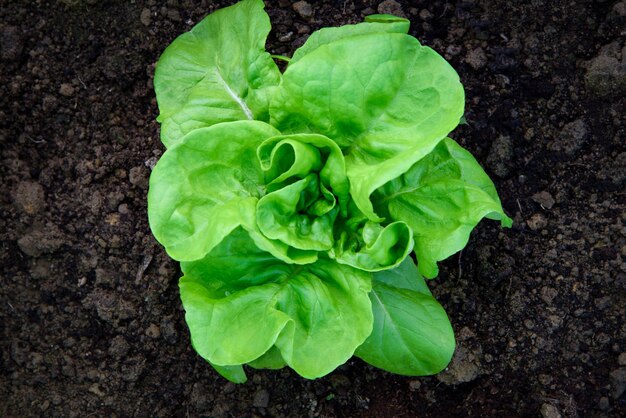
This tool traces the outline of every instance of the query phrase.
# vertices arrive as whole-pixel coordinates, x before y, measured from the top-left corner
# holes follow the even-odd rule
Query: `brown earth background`
[[[237,386],[220,378],[191,348],[177,289],[178,269],[152,237],[146,219],[146,194],[150,170],[162,152],[152,80],[155,63],[167,44],[210,12],[233,1],[77,0],[49,1],[0,1],[0,417],[106,417],[235,416],[507,417],[511,416],[576,417],[626,416],[626,111],[626,1],[370,0],[303,2],[265,1],[274,28],[267,42],[270,53],[291,55],[314,29],[356,22],[375,12],[394,13],[411,19],[411,34],[443,55],[457,70],[466,89],[466,124],[451,135],[475,155],[495,181],[506,211],[516,220],[513,229],[502,231],[495,222],[481,222],[465,250],[443,263],[440,276],[429,284],[447,311],[456,330],[458,348],[451,366],[437,377],[411,378],[388,374],[354,359],[326,377],[308,382],[290,371],[249,371],[249,383]]]

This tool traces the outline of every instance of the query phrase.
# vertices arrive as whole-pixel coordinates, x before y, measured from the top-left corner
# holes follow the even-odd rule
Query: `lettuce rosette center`
[[[267,194],[260,199],[257,205],[256,219],[259,229],[267,238],[280,241],[292,247],[302,250],[329,251],[334,245],[333,226],[340,213],[346,214],[347,203],[349,198],[349,185],[345,169],[344,158],[338,146],[330,139],[321,135],[309,134],[270,137],[260,145],[257,152],[260,164],[265,176]]]

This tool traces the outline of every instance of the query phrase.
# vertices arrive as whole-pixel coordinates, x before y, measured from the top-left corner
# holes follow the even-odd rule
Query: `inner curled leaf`
[[[344,158],[338,146],[331,140],[321,135],[303,134],[269,138],[260,145],[257,152],[261,168],[264,172],[267,186],[267,194],[259,200],[257,207],[257,223],[262,233],[270,239],[279,240],[292,247],[304,250],[326,251],[331,249],[334,241],[333,226],[339,213],[346,214],[349,195],[349,186],[345,170]]]
[[[414,243],[413,238],[413,233],[405,222],[395,222],[385,226],[368,220],[362,213],[349,219],[337,221],[335,243],[328,255],[341,264],[346,264],[367,271],[379,271],[393,268],[400,264],[408,255],[412,251]]]

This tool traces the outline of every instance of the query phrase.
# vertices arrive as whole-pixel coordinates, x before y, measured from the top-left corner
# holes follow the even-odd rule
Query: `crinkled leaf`
[[[320,133],[334,140],[346,156],[346,165],[352,196],[360,210],[373,220],[380,220],[374,212],[369,197],[374,190],[405,172],[417,161],[426,155],[458,124],[464,108],[464,93],[457,74],[444,59],[430,48],[421,46],[414,37],[396,33],[376,33],[347,37],[319,46],[289,65],[283,77],[283,82],[272,99],[270,110],[272,124],[284,133],[303,132]]]
[[[301,47],[295,51],[290,63],[292,65],[304,56],[319,48],[321,45],[325,45],[343,38],[374,33],[407,33],[409,29],[410,23],[407,19],[389,15],[372,15],[365,17],[365,22],[352,25],[346,25],[339,27],[333,27],[323,28],[314,32]]]
[[[158,119],[161,123],[161,139],[167,148],[192,130],[222,122],[249,119],[268,121],[268,104],[272,90],[279,84],[281,75],[270,54],[265,51],[265,40],[271,28],[269,18],[263,9],[265,4],[260,0],[244,0],[232,6],[216,11],[205,18],[190,31],[180,36],[164,51],[155,69],[154,85],[160,112]]]
[[[191,332],[193,346],[202,357],[217,365],[237,365],[257,360],[275,345],[286,363],[304,377],[315,378],[327,374],[346,361],[371,332],[372,322],[371,305],[368,296],[371,286],[370,274],[326,260],[306,265],[287,265],[258,249],[243,229],[239,228],[201,261],[182,263],[184,275],[180,282],[181,297],[186,311],[186,320]]]
[[[247,217],[254,216],[256,203],[261,194],[265,179],[256,156],[256,150],[259,144],[268,137],[276,135],[277,131],[269,125],[259,121],[239,121],[195,130],[174,146],[165,152],[151,174],[148,198],[148,212],[151,229],[157,240],[164,246],[171,257],[180,261],[189,261],[202,258]]]
[[[502,225],[510,228],[512,221],[504,212],[494,186],[490,179],[473,157],[450,138],[443,141],[426,157],[417,162],[410,170],[400,177],[390,182],[376,192],[375,199],[380,205],[377,210],[394,220],[406,222],[413,230],[415,241],[415,249],[420,273],[429,278],[435,277],[438,271],[437,262],[446,258],[460,250],[467,244],[471,231],[483,217],[500,220]]]
[[[293,178],[303,179],[312,172],[318,172],[323,185],[336,196],[340,206],[345,214],[349,197],[349,182],[346,174],[345,161],[341,150],[334,141],[324,136],[315,134],[294,134],[274,137],[267,140],[258,148],[258,156],[261,162],[261,166],[266,173],[266,179],[270,191],[283,186],[288,181]]]
[[[455,347],[454,333],[445,311],[429,292],[424,290],[425,284],[412,261],[408,259],[396,269],[378,272],[373,275],[373,289],[370,296],[374,313],[374,324],[373,331],[364,344],[357,349],[356,355],[376,367],[398,374],[415,376],[435,374],[444,369],[450,361]],[[399,279],[398,275],[407,276]]]
[[[349,185],[345,170],[344,158],[338,146],[331,140],[321,135],[299,134],[300,135],[279,136],[268,139],[258,148],[258,156],[266,176],[268,194],[261,198],[257,207],[257,224],[263,235],[272,240],[278,240],[294,248],[304,250],[327,251],[333,246],[333,226],[339,210],[346,213],[349,196]]]
[[[257,223],[262,233],[270,239],[279,240],[292,247],[303,250],[313,250],[320,251],[329,250],[333,244],[333,225],[337,215],[337,210],[333,210],[334,200],[332,194],[328,197],[320,192],[320,184],[318,178],[315,174],[311,174],[303,179],[269,194],[260,199],[257,208]],[[326,202],[330,209],[322,213],[316,213],[306,209],[313,208],[321,201]]]
[[[383,227],[372,222],[366,222],[360,232],[361,236],[357,236],[349,231],[342,231],[334,247],[329,253],[330,257],[340,263],[349,265],[367,271],[377,271],[394,268],[404,260],[413,248],[413,241],[412,232],[405,222],[395,222]]]

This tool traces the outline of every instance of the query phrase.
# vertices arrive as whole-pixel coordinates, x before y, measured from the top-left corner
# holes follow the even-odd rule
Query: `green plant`
[[[264,46],[271,26],[261,0],[246,0],[210,15],[167,47],[157,65],[154,83],[160,110],[161,138],[167,149],[152,172],[148,200],[150,227],[170,256],[181,262],[180,290],[194,349],[221,374],[233,382],[245,382],[244,364],[262,369],[289,366],[305,378],[320,378],[355,355],[375,366],[404,375],[436,374],[448,364],[456,344],[447,314],[431,294],[422,276],[431,278],[437,275],[437,262],[464,248],[474,226],[485,216],[510,227],[493,184],[472,156],[446,135],[459,124],[464,108],[464,91],[456,73],[442,57],[407,34],[409,21],[390,15],[374,15],[359,24],[318,30],[292,56],[283,75]],[[418,266],[408,255],[414,251]]]

